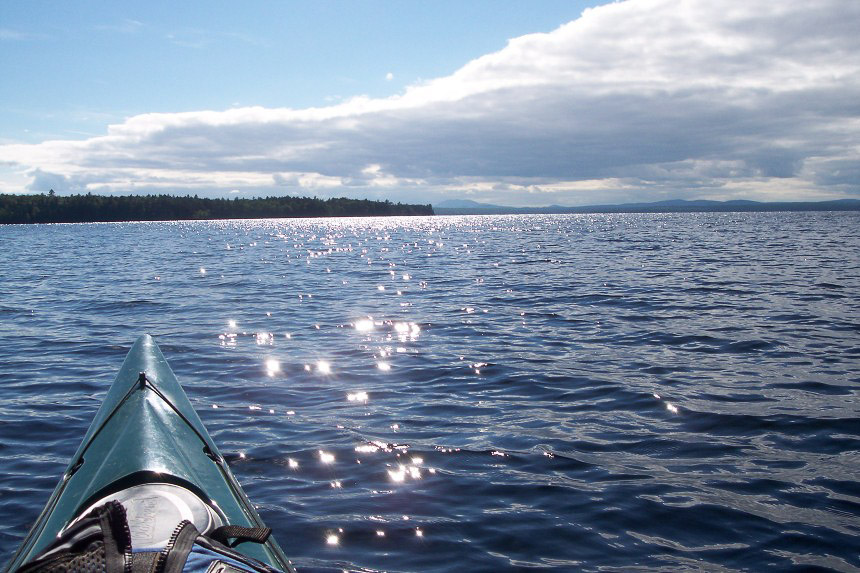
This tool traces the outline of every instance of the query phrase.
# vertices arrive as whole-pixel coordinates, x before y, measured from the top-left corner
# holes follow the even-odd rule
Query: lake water
[[[87,428],[134,339],[152,333],[247,493],[299,570],[370,571],[663,570],[860,569],[860,213],[729,213],[399,218],[0,226],[0,561],[7,561],[40,511]]]

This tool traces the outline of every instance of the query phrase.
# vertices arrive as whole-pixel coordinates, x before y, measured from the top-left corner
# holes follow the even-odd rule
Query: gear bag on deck
[[[227,544],[233,539],[233,545],[245,541],[264,543],[272,531],[267,528],[251,528],[227,525],[217,528],[208,535],[201,535],[190,521],[180,521],[166,545],[159,549],[133,549],[125,509],[118,501],[112,501],[94,509],[63,531],[56,541],[34,559],[20,567],[16,573],[284,573],[240,553]]]

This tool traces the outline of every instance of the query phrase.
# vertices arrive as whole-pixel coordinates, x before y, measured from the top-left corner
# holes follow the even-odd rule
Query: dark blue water
[[[247,492],[299,570],[473,571],[662,569],[666,570],[859,569],[860,561],[860,217],[856,213],[608,215],[150,223],[0,227],[0,562],[8,559],[40,511],[75,449],[131,344],[141,333],[152,333]]]

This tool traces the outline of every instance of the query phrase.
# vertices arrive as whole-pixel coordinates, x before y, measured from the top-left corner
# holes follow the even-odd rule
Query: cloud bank
[[[106,135],[78,141],[0,145],[0,160],[10,175],[0,182],[1,191],[19,191],[22,175],[28,191],[172,193],[226,196],[237,189],[252,195],[292,194],[326,196],[378,197],[426,203],[458,196],[511,205],[577,204],[687,198],[816,200],[860,195],[860,34],[860,3],[853,0],[818,0],[814,2],[751,2],[747,0],[630,0],[586,10],[581,17],[551,32],[514,38],[502,49],[467,63],[451,75],[411,86],[403,93],[384,99],[355,98],[334,106],[304,109],[252,107],[217,111],[138,115],[108,127]]]

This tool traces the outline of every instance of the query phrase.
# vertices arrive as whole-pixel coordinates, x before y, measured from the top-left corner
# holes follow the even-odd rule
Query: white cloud
[[[83,140],[0,146],[0,161],[30,175],[30,189],[40,191],[52,180],[57,191],[189,191],[222,194],[234,189],[264,193],[304,191],[333,195],[373,196],[424,202],[466,193],[476,199],[508,204],[577,204],[680,197],[816,199],[860,194],[860,113],[855,102],[860,101],[860,4],[851,0],[823,0],[807,3],[730,0],[631,0],[588,9],[582,17],[551,32],[513,38],[504,49],[469,62],[451,75],[411,86],[401,94],[385,99],[358,97],[325,107],[302,109],[248,107],[217,111],[138,115],[108,128],[106,135]]]
[[[394,79],[394,75],[392,72],[388,72],[385,77],[386,81],[391,81]]]

